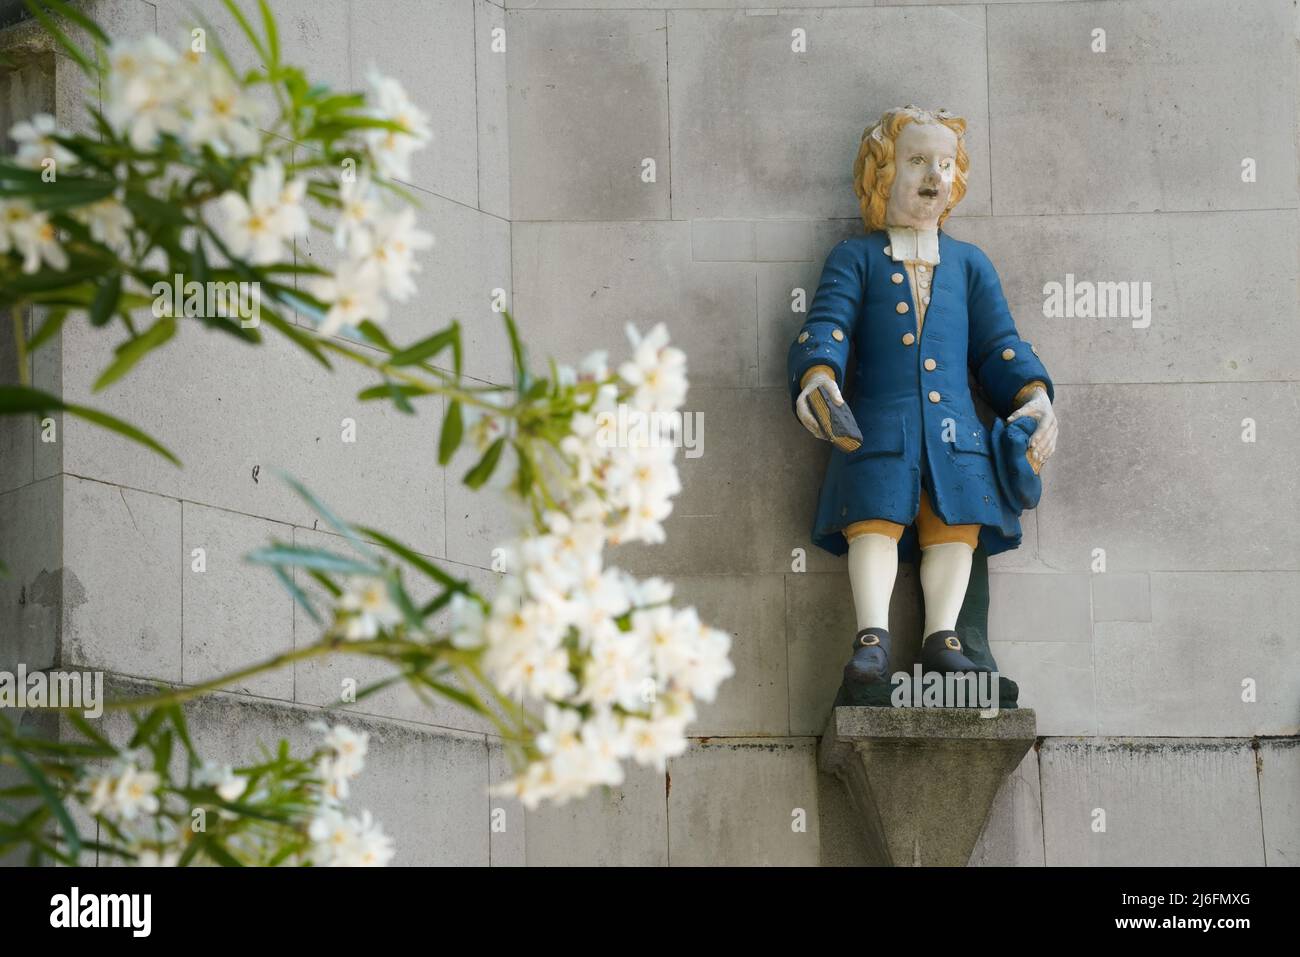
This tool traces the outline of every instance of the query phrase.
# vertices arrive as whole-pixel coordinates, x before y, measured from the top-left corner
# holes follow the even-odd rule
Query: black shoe
[[[853,641],[853,656],[844,668],[843,676],[845,684],[856,685],[887,683],[889,679],[890,633],[884,628],[866,628],[859,632]]]
[[[958,673],[988,673],[992,669],[975,663],[965,655],[956,631],[952,630],[937,631],[926,637],[921,649],[921,661],[923,672]]]

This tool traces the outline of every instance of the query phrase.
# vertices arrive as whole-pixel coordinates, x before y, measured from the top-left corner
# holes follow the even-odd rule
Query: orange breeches
[[[927,491],[922,487],[919,512],[915,520],[919,545],[923,549],[930,546],[944,543],[959,542],[966,544],[973,549],[977,546],[981,526],[977,524],[948,525],[934,512]],[[851,543],[858,536],[869,533],[883,534],[899,541],[905,529],[904,525],[881,519],[872,519],[852,523],[845,527],[843,532],[847,541]]]

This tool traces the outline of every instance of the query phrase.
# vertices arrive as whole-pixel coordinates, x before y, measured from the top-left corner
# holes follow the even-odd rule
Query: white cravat
[[[919,230],[911,227],[899,226],[885,226],[889,237],[891,258],[898,262],[920,261],[933,266],[940,262],[937,228]]]

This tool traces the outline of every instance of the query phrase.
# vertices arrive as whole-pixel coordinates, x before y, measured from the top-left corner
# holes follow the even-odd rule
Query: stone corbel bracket
[[[820,768],[838,778],[846,786],[863,828],[872,862],[884,866],[964,866],[968,863],[1002,782],[1014,771],[1036,739],[1036,716],[1031,709],[1004,710],[994,717],[981,717],[978,711],[962,709],[870,707],[834,707],[819,748]]]

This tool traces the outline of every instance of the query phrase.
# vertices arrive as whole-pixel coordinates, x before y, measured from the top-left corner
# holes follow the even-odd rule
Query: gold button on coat
[[[891,281],[895,284],[901,284],[904,278],[901,273],[895,273],[891,275]]]
[[[902,343],[906,346],[912,345],[915,341],[915,337],[913,333],[907,332],[902,337]]]
[[[1016,354],[1014,349],[1008,348],[1003,351],[1001,355],[1004,360],[1012,360]]]
[[[924,368],[928,371],[933,371],[936,369],[937,365],[936,361],[932,358],[927,358],[924,362]]]
[[[938,403],[941,398],[940,393],[936,391],[930,391],[928,395],[929,400],[933,403]]]
[[[896,306],[896,312],[900,314],[906,314],[909,310],[909,305],[905,302],[899,302]]]
[[[845,337],[843,332],[839,328],[832,330],[832,337],[837,341],[843,341]]]
[[[802,343],[806,342],[809,337],[809,332],[801,332],[798,337],[797,341],[802,344]]]
[[[928,271],[928,267],[924,263],[918,264],[917,268],[919,273],[923,275]]]

